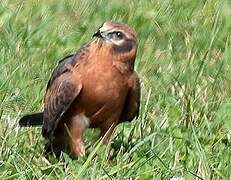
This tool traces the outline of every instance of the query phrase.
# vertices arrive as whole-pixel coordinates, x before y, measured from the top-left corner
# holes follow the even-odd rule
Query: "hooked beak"
[[[92,38],[95,37],[102,38],[103,37],[99,29],[98,31],[97,31],[93,34]]]

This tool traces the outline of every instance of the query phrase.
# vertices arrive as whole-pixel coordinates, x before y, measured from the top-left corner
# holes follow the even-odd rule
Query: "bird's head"
[[[114,55],[124,56],[122,57],[125,59],[129,58],[130,60],[134,61],[135,59],[137,48],[137,42],[135,32],[127,25],[122,23],[111,21],[106,21],[93,35],[93,37],[96,37],[98,42],[102,45],[110,49]]]

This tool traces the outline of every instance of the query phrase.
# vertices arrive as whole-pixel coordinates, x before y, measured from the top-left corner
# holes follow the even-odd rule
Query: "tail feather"
[[[38,112],[40,113],[36,113],[23,116],[19,121],[19,125],[22,127],[27,126],[39,126],[43,124],[43,112]]]

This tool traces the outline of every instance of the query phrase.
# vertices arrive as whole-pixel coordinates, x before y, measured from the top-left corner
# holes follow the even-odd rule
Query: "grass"
[[[0,118],[0,179],[164,179],[168,179],[174,176],[181,176],[187,179],[231,179],[231,42],[231,23],[230,19],[231,5],[230,0],[176,0],[172,1],[150,0],[141,1],[135,0],[120,0],[114,1],[98,0],[94,2],[89,0],[83,1],[67,0],[63,1],[47,0],[32,1],[14,0],[2,0],[0,4]],[[52,158],[48,160],[43,156],[43,139],[41,135],[41,128],[19,128],[17,122],[23,114],[42,110],[42,100],[49,77],[58,60],[67,55],[74,52],[90,39],[94,31],[106,20],[111,19],[127,23],[135,29],[139,42],[139,48],[136,63],[136,69],[140,76],[142,84],[142,100],[140,118],[134,122],[119,125],[110,146],[114,147],[113,160],[107,160],[107,154],[113,152],[95,139],[95,131],[89,130],[86,135],[87,156],[73,161],[67,154],[63,154],[64,162],[58,159]]]

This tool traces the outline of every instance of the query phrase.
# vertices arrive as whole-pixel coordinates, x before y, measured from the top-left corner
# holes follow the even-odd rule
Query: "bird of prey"
[[[121,122],[130,121],[139,116],[140,96],[140,84],[138,76],[134,70],[134,66],[137,50],[137,41],[135,33],[128,25],[122,23],[111,21],[106,21],[94,34],[92,40],[81,48],[74,54],[66,57],[62,59],[54,70],[48,83],[44,99],[44,108],[43,112],[36,113],[23,116],[19,122],[19,126],[31,126],[42,125],[42,134],[46,141],[45,152],[61,152],[65,145],[73,156],[78,157],[85,155],[85,148],[83,138],[83,134],[86,128],[99,128],[100,132],[99,137],[104,137],[103,141],[106,145],[111,137],[116,126]]]

